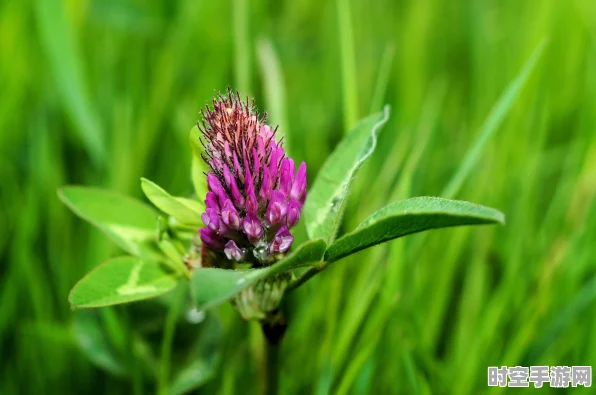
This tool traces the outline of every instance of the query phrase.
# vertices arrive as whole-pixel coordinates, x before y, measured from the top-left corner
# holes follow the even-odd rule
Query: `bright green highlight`
[[[176,277],[162,262],[134,257],[125,256],[110,260],[98,266],[77,283],[71,292],[69,298],[72,308],[79,308],[100,307],[130,302],[159,296],[171,290],[177,283]]]

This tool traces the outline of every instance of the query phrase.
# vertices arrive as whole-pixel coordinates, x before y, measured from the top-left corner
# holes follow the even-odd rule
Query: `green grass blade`
[[[285,83],[281,63],[271,40],[267,38],[263,38],[257,41],[257,51],[261,74],[264,87],[265,101],[268,117],[268,122],[272,125],[279,125],[280,136],[284,136],[284,150],[292,155],[290,140],[291,132],[287,118]]]
[[[510,84],[493,107],[481,128],[477,138],[467,153],[455,174],[440,195],[446,198],[452,198],[457,195],[464,182],[480,159],[483,151],[489,140],[503,122],[530,76],[547,45],[547,41],[542,41],[535,50],[515,79]]]
[[[75,129],[95,164],[101,166],[105,165],[106,159],[106,151],[101,126],[85,87],[85,78],[82,66],[80,62],[82,58],[78,52],[74,43],[72,31],[67,21],[63,8],[65,4],[58,0],[38,0],[35,9],[38,22],[40,38],[56,82],[56,86],[64,103],[65,108],[74,123]]]
[[[250,20],[249,0],[232,0],[232,11],[234,35],[234,52],[235,68],[234,66],[236,89],[240,91],[242,95],[248,95],[251,91],[251,63],[250,52],[251,44],[248,21]]]
[[[351,19],[350,1],[346,0],[336,0],[336,7],[338,26],[338,39],[340,47],[341,61],[342,96],[343,100],[344,133],[347,133],[356,123],[359,118],[358,91],[357,83],[356,62],[354,43],[354,37]]]
[[[392,43],[388,43],[385,48],[383,55],[380,62],[378,74],[374,89],[369,112],[373,113],[382,109],[385,97],[388,87],[389,80],[391,75],[393,60],[395,53],[395,47]]]

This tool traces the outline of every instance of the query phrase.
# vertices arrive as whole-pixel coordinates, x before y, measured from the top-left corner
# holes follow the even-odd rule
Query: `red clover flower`
[[[276,140],[277,127],[272,130],[270,126],[265,124],[266,114],[261,117],[253,102],[241,100],[237,91],[235,95],[229,87],[226,97],[219,94],[213,100],[213,109],[208,106],[201,113],[204,119],[197,124],[201,132],[204,151],[203,158],[210,168],[207,177],[208,192],[205,198],[206,210],[201,216],[206,227],[199,230],[203,246],[203,254],[208,253],[214,255],[212,262],[218,267],[234,267],[234,263],[249,263],[255,266],[266,266],[274,262],[276,255],[286,253],[294,242],[290,230],[298,223],[306,196],[307,179],[306,165],[303,161],[296,172],[293,159],[286,157],[281,140]]]

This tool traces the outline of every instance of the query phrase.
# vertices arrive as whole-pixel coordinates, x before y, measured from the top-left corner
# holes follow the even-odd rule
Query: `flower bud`
[[[284,194],[287,198],[289,195],[292,187],[294,175],[294,161],[290,158],[284,158],[281,165],[281,170],[279,188]]]
[[[200,238],[203,244],[208,247],[214,251],[221,251],[224,246],[224,240],[220,237],[212,230],[208,228],[203,228],[199,230],[200,234]]]
[[[226,256],[229,260],[234,260],[238,262],[242,262],[244,260],[245,256],[245,251],[241,250],[236,244],[233,240],[229,240],[225,245],[224,252]]]
[[[276,190],[272,192],[271,197],[265,216],[266,223],[271,226],[282,222],[285,217],[287,210],[287,204],[284,196],[281,192]]]
[[[223,229],[222,225],[223,225],[219,217],[218,211],[215,209],[209,208],[201,216],[203,223],[210,229],[218,234],[223,233]]]
[[[221,217],[224,224],[230,228],[236,230],[240,229],[242,221],[238,213],[231,200],[227,199],[222,209],[221,213]]]
[[[290,193],[290,198],[298,200],[302,204],[304,204],[306,193],[307,182],[306,177],[306,166],[305,162],[302,162],[294,179]]]
[[[257,243],[263,235],[263,228],[261,222],[257,216],[253,213],[248,213],[243,222],[243,229],[249,241],[253,244],[257,244]]]
[[[269,247],[271,254],[276,254],[285,253],[290,247],[293,241],[293,237],[286,226],[282,226],[278,231],[274,237]]]
[[[299,221],[301,214],[302,206],[300,202],[294,199],[289,201],[286,218],[286,223],[289,229],[293,228]]]

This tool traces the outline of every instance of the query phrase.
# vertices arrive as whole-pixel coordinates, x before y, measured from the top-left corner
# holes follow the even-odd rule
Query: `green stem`
[[[133,351],[134,358],[135,360],[132,369],[133,395],[142,395],[143,393],[142,370],[141,372],[140,364],[138,361],[138,355]],[[134,343],[133,346],[134,348]]]
[[[273,395],[277,394],[278,388],[279,364],[279,348],[287,327],[287,322],[281,309],[269,312],[266,318],[261,321],[261,327],[265,336],[266,378],[267,385],[265,393],[268,395]]]
[[[294,290],[303,284],[315,275],[324,270],[317,267],[312,267],[305,272],[299,277],[289,285],[286,292],[290,292],[290,291]]]
[[[129,309],[122,309],[121,322],[123,326],[124,341],[128,363],[131,369],[132,387],[132,393],[135,395],[143,395],[143,380],[141,368],[141,359],[135,346],[135,338],[136,334],[133,329],[133,325],[131,313]]]
[[[161,349],[160,367],[157,379],[158,394],[163,395],[167,395],[169,391],[169,383],[172,346],[177,319],[185,296],[185,287],[179,284],[175,292],[177,293],[173,299],[172,303],[169,308],[166,318],[164,332],[162,340]]]
[[[279,356],[279,345],[274,344],[266,338],[265,344],[266,354],[266,368],[267,380],[266,395],[276,395],[278,388],[278,378],[279,374],[278,370]]]
[[[327,268],[333,261],[322,261],[316,266],[314,266],[307,270],[294,281],[290,283],[286,291],[287,292],[294,290],[303,284],[307,281],[314,276]]]

